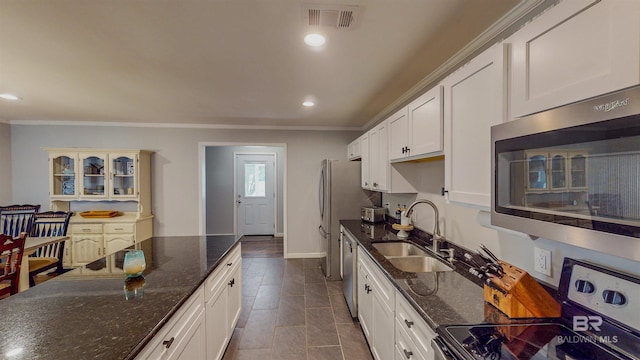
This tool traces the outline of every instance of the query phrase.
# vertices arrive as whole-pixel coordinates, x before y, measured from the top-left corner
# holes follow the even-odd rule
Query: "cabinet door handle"
[[[230,287],[234,287],[233,286],[235,283],[235,278],[234,277],[231,281],[230,280],[228,284]]]
[[[365,289],[368,295],[372,290],[372,288],[367,284],[365,284]]]
[[[410,321],[406,319],[404,321],[407,327],[410,328],[414,325],[414,322],[412,321]]]
[[[228,267],[232,266],[233,262],[229,262],[231,263],[227,263],[227,266],[230,266]]]
[[[373,185],[374,187],[378,187],[378,184],[374,182]]]
[[[174,341],[175,339],[176,338],[172,337],[168,340],[166,340],[162,342],[162,345],[166,347],[164,348],[170,348],[170,347]]]
[[[414,353],[405,349],[403,349],[404,354],[407,359],[411,359],[410,358],[413,354]]]

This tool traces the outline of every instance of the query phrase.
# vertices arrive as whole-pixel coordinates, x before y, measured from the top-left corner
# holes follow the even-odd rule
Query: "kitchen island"
[[[223,259],[239,246],[238,236],[194,236],[152,237],[129,248],[143,249],[147,266],[143,274],[144,280],[125,285],[126,276],[122,269],[126,249],[107,256],[80,268],[75,269],[26,291],[0,301],[0,316],[3,324],[0,331],[0,349],[2,356],[13,359],[133,359],[145,348],[181,308],[201,288],[212,272],[217,273]]]

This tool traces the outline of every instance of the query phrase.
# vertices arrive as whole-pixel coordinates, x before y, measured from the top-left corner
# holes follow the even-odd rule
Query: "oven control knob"
[[[585,280],[576,280],[575,284],[574,284],[577,291],[581,293],[591,294],[594,293],[595,289],[594,285],[590,282]]]
[[[605,302],[606,303],[614,305],[622,305],[626,304],[626,297],[620,292],[613,290],[604,290],[602,294],[603,298]]]

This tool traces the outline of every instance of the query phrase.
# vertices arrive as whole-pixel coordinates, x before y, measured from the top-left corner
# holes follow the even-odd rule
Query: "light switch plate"
[[[552,251],[536,247],[534,249],[534,271],[538,272],[547,276],[551,276],[551,252]]]

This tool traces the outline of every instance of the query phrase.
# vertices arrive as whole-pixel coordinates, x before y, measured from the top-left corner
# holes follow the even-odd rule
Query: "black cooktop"
[[[474,325],[456,325],[444,326],[438,329],[439,334],[445,338],[449,344],[455,344],[454,352],[460,357],[466,359],[519,359],[629,359],[633,358],[620,353],[620,342],[627,341],[616,335],[594,334],[586,332],[576,331],[560,323],[538,323],[531,324],[494,325],[490,324]]]

